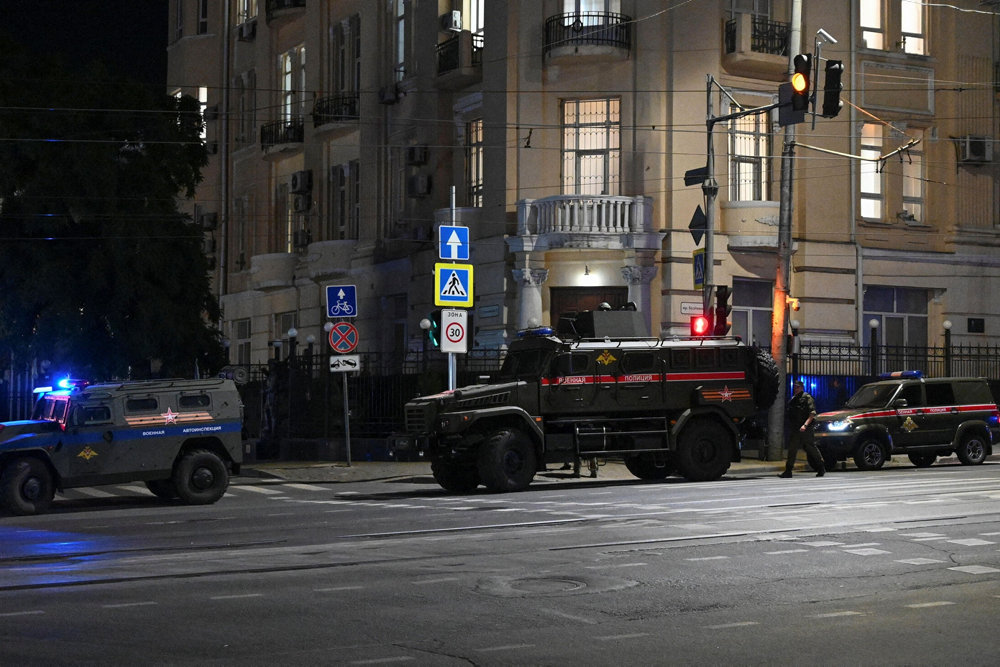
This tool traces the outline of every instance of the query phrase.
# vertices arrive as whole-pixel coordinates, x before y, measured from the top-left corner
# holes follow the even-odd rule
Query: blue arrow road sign
[[[327,317],[357,317],[357,308],[356,285],[328,285],[326,288],[327,312]]]
[[[469,261],[470,255],[469,228],[464,226],[453,226],[443,225],[439,227],[439,258],[447,260]]]

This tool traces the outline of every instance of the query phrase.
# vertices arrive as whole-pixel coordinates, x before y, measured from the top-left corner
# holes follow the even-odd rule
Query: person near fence
[[[786,407],[786,414],[791,430],[785,471],[778,476],[785,478],[791,478],[794,465],[800,448],[804,449],[811,460],[818,465],[817,476],[822,477],[825,473],[825,469],[822,456],[813,442],[813,425],[816,415],[815,403],[813,397],[804,391],[804,383],[796,380],[793,385],[793,395]]]

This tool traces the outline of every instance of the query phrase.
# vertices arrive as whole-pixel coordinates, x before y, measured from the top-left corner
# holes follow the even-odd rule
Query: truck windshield
[[[505,358],[498,376],[498,381],[503,382],[518,380],[532,381],[540,378],[548,354],[546,350],[535,349],[509,352]]]
[[[884,407],[888,405],[891,399],[898,389],[899,384],[872,384],[863,386],[846,402],[845,407],[850,408],[865,408]]]

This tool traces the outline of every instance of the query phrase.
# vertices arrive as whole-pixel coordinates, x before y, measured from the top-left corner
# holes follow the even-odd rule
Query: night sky
[[[102,60],[109,70],[161,88],[166,87],[166,51],[168,31],[168,0],[0,0],[0,32],[28,47],[54,53],[70,66],[87,64],[96,59]]]

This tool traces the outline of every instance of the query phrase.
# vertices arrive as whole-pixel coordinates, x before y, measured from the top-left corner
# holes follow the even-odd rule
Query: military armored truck
[[[233,381],[224,379],[164,380],[73,386],[41,392],[31,419],[0,423],[0,512],[22,515],[42,512],[48,508],[56,491],[76,487],[143,481],[153,494],[164,499],[178,499],[189,504],[210,504],[224,496],[231,474],[238,474],[242,460],[242,428],[243,406]]]
[[[430,458],[434,478],[445,490],[467,493],[481,484],[494,491],[523,490],[547,464],[572,463],[579,469],[581,460],[622,458],[629,471],[640,479],[657,480],[676,473],[696,482],[721,478],[732,462],[740,460],[743,424],[772,403],[778,391],[778,369],[768,352],[744,345],[737,338],[646,338],[621,336],[640,315],[634,312],[597,312],[580,314],[557,334],[547,327],[525,331],[511,344],[496,380],[411,400],[405,406],[406,432],[420,450]]]

